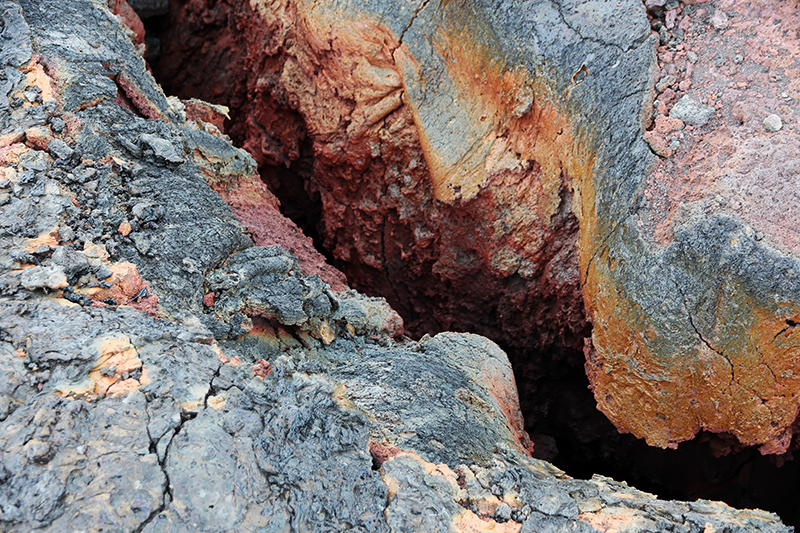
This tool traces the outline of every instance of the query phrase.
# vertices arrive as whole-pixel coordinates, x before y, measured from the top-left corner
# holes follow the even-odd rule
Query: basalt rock
[[[766,115],[777,112],[794,121],[792,73],[798,68],[796,53],[769,59],[774,48],[796,49],[796,8],[776,0],[754,12],[734,1],[696,6],[647,4],[634,0],[595,2],[532,0],[525,2],[296,2],[248,2],[174,2],[172,31],[160,69],[175,90],[228,102],[237,114],[230,133],[243,141],[278,191],[296,189],[273,165],[288,165],[305,178],[308,195],[319,200],[325,243],[356,285],[383,294],[405,316],[411,333],[444,327],[485,333],[533,361],[549,351],[579,346],[592,328],[585,361],[599,409],[620,429],[661,447],[674,447],[702,430],[729,435],[766,453],[783,453],[790,447],[799,406],[796,325],[800,321],[797,244],[792,227],[797,214],[795,132],[770,132],[761,124]],[[718,158],[702,147],[708,141],[722,150]],[[209,42],[235,43],[234,47],[208,46]],[[192,69],[176,59],[192,56]],[[709,36],[723,31],[721,44]]]
[[[204,177],[223,168],[223,178],[246,184],[253,177],[254,161],[213,134],[213,124],[187,120],[179,102],[164,97],[120,23],[101,1],[0,1],[5,79],[2,96],[15,105],[2,109],[2,180],[0,292],[0,527],[5,531],[402,531],[533,531],[558,528],[581,531],[706,530],[789,531],[771,513],[740,511],[713,502],[666,502],[603,477],[576,481],[549,464],[530,458],[507,357],[492,341],[473,335],[449,333],[415,342],[392,338],[399,326],[383,304],[346,290],[341,297],[279,247],[254,246],[243,223]],[[21,284],[27,270],[60,268],[68,287]],[[72,150],[69,159],[54,158],[40,141],[52,135]],[[332,338],[314,339],[316,320],[330,320]],[[275,199],[267,195],[263,205],[274,209]]]
[[[287,2],[275,8],[260,2],[174,2],[171,30],[164,38],[163,56],[156,68],[173,91],[227,104],[234,119],[227,133],[243,142],[278,195],[299,202],[296,178],[281,179],[284,164],[308,179],[307,193],[320,202],[325,247],[342,263],[352,284],[383,295],[405,316],[407,329],[416,334],[452,329],[491,334],[506,345],[533,353],[542,348],[581,348],[589,330],[584,317],[575,247],[577,222],[570,208],[572,194],[562,178],[558,159],[549,155],[552,146],[569,147],[569,127],[553,107],[533,100],[534,73],[518,69],[503,76],[506,65],[494,62],[496,35],[490,21],[481,19],[472,37],[441,34],[442,40],[431,47],[428,34],[443,21],[442,32],[469,27],[473,14],[469,8],[426,6],[411,2],[386,4]],[[548,123],[547,143],[528,142],[518,130],[532,130],[537,123]],[[460,41],[447,64],[435,50],[449,47],[448,41]],[[448,63],[460,69],[454,82],[446,71]],[[476,90],[486,96],[479,103],[468,96]],[[446,94],[431,92],[439,84]],[[209,47],[210,42],[232,44]]]

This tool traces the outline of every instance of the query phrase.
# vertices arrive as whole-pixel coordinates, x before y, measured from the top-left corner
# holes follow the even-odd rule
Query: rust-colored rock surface
[[[98,0],[0,0],[0,71],[0,140],[0,506],[0,530],[11,533],[38,531],[304,531],[425,531],[606,531],[754,531],[786,533],[791,530],[770,513],[732,509],[716,502],[667,502],[604,477],[576,480],[549,464],[529,457],[511,367],[505,353],[490,340],[473,334],[442,333],[415,341],[401,337],[402,321],[385,301],[348,291],[334,292],[281,246],[254,246],[271,228],[264,218],[251,223],[236,202],[254,212],[257,201],[273,210],[277,202],[254,185],[255,161],[220,135],[212,107],[165,96],[117,18]]]
[[[237,154],[226,142],[227,138],[219,131],[217,124],[222,125],[224,111],[203,102],[192,100],[180,103],[188,120],[199,131],[211,132],[220,139],[213,148],[198,144],[193,150],[194,158],[203,171],[203,175],[214,190],[230,206],[257,246],[280,245],[298,259],[302,272],[307,275],[317,275],[336,292],[348,289],[346,278],[341,272],[328,264],[320,252],[315,249],[312,241],[295,224],[280,213],[280,203],[259,177],[254,167],[243,168]]]
[[[649,22],[642,2],[434,2],[224,2],[213,5],[199,1],[173,3],[173,26],[160,67],[162,79],[173,80],[171,90],[225,103],[233,108],[231,135],[242,140],[279,196],[303,190],[319,203],[324,242],[355,284],[386,295],[405,316],[411,333],[441,328],[482,332],[536,360],[542,349],[579,347],[593,323],[586,368],[600,409],[621,429],[662,447],[673,447],[702,430],[728,434],[767,453],[783,453],[789,448],[799,402],[796,325],[800,321],[797,244],[792,222],[800,210],[793,186],[796,118],[788,102],[797,97],[796,6],[773,0],[754,10],[732,0],[651,7]],[[288,166],[305,185],[293,182],[279,166]],[[192,69],[176,59],[193,56]]]
[[[795,328],[800,317],[797,257],[800,251],[797,226],[800,209],[800,137],[796,99],[800,97],[800,14],[795,3],[771,1],[754,4],[729,0],[680,6],[661,19],[684,37],[665,42],[658,49],[657,97],[653,133],[670,145],[671,157],[659,158],[643,184],[643,196],[626,230],[628,244],[602,246],[587,272],[586,296],[594,316],[593,348],[589,348],[587,368],[601,409],[623,430],[646,438],[650,444],[671,447],[703,430],[732,434],[745,445],[759,445],[762,453],[784,453],[791,446],[798,410],[800,338]],[[764,119],[776,113],[784,124],[780,131],[769,131]]]
[[[212,10],[207,2],[174,2],[173,17],[181,21],[164,40],[164,55],[158,68],[172,91],[230,105],[234,120],[229,131],[255,157],[278,196],[304,186],[281,178],[283,164],[308,177],[307,193],[320,201],[324,241],[355,286],[383,295],[406,317],[406,327],[414,334],[450,329],[490,334],[505,345],[532,352],[553,346],[580,348],[588,331],[583,311],[575,247],[577,222],[570,209],[571,193],[563,167],[577,174],[590,161],[570,152],[574,144],[570,124],[551,102],[534,100],[535,76],[524,67],[509,70],[507,62],[494,63],[500,41],[484,43],[485,33],[470,37],[450,35],[459,48],[442,41],[435,46],[458,53],[447,94],[461,92],[461,104],[438,96],[432,107],[421,90],[438,65],[416,65],[432,20],[449,20],[446,32],[455,32],[469,14],[453,7],[440,14],[411,2],[397,4],[392,15],[381,13],[377,2],[360,15],[360,4],[287,2],[276,7],[262,3],[226,2]],[[403,44],[400,37],[415,16],[427,21],[410,27]],[[173,58],[193,56],[192,69]],[[459,124],[437,123],[447,117],[459,117]]]

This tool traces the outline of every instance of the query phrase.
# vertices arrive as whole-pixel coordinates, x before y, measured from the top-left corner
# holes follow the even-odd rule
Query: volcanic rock
[[[796,54],[774,55],[772,49],[797,47],[797,10],[776,0],[752,8],[733,0],[709,17],[696,6],[664,5],[688,44],[676,41],[665,26],[653,33],[641,2],[423,2],[411,4],[374,1],[325,4],[296,0],[275,6],[261,2],[226,3],[215,10],[202,2],[175,2],[174,21],[159,69],[177,90],[227,104],[237,119],[231,130],[262,166],[265,179],[279,191],[292,188],[277,166],[290,166],[306,178],[309,197],[319,199],[323,241],[355,285],[387,296],[413,333],[452,328],[490,335],[534,367],[552,354],[579,347],[591,329],[586,368],[600,408],[620,430],[670,448],[704,430],[731,435],[770,454],[788,451],[799,406],[795,328],[800,319],[795,215],[800,212],[793,187],[797,148],[795,135],[772,139],[728,121],[731,108],[753,115],[759,125],[769,110],[791,118],[797,112],[771,96],[794,87],[785,73],[797,70]],[[650,131],[654,111],[687,124],[684,130]],[[656,111],[652,107],[656,79],[681,78],[676,88],[665,88]],[[206,43],[236,43],[234,57]],[[180,59],[192,57],[192,69]]]
[[[687,124],[697,127],[702,127],[710,120],[715,117],[716,113],[714,108],[704,105],[691,96],[687,95],[681,98],[672,108],[669,114],[669,118],[675,118],[680,120]]]
[[[0,2],[3,33],[16,38],[26,55],[0,53],[6,72],[34,73],[4,93],[11,100],[34,84],[42,89],[42,101],[21,102],[18,122],[2,109],[7,143],[0,152],[3,175],[12,183],[16,201],[1,205],[0,329],[0,528],[10,532],[39,530],[208,531],[296,530],[427,531],[530,531],[557,527],[583,531],[737,529],[788,532],[773,514],[738,510],[713,502],[666,502],[606,478],[576,481],[549,464],[530,458],[507,357],[493,342],[475,335],[445,333],[418,341],[393,340],[391,327],[359,333],[346,326],[373,322],[367,310],[350,319],[347,310],[358,306],[335,305],[338,297],[280,248],[254,247],[234,213],[203,177],[224,166],[229,182],[249,183],[255,165],[246,153],[227,145],[228,157],[217,160],[194,151],[221,141],[168,102],[120,25],[104,5],[93,0]],[[72,289],[46,293],[13,282],[30,269],[63,269],[39,251],[57,246],[58,228],[75,227],[89,264],[113,272],[109,288],[85,273]],[[58,114],[67,124],[61,139],[80,157],[60,165],[16,134],[31,116],[37,121]],[[341,324],[326,344],[306,334],[303,325],[327,318]],[[133,220],[150,244],[146,253],[115,231],[123,220]],[[181,160],[171,161],[138,144],[144,134],[167,141]],[[98,300],[95,291],[117,289],[128,301]],[[131,208],[142,203],[163,208],[145,217],[133,216]],[[362,307],[386,318],[389,312],[367,299]],[[221,294],[219,302],[205,297],[210,289]]]
[[[29,267],[22,271],[21,279],[21,283],[23,287],[29,290],[33,290],[38,288],[61,289],[68,285],[64,268],[58,265],[54,265],[49,267],[33,266]]]
[[[765,118],[763,122],[764,126],[768,131],[772,132],[776,132],[780,130],[783,126],[781,118],[775,114],[770,114]]]

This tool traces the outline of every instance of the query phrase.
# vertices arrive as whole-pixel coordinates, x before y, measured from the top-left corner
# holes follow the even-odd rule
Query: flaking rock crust
[[[312,257],[294,257],[282,245],[308,245],[287,220],[271,228],[283,242],[271,242],[263,219],[251,227],[241,213],[254,211],[256,185],[234,206],[223,201],[231,183],[256,183],[255,162],[220,135],[213,123],[190,118],[204,105],[166,97],[148,72],[130,28],[98,0],[1,0],[2,80],[0,94],[0,518],[3,531],[514,531],[790,531],[768,512],[736,510],[715,502],[666,502],[604,477],[575,481],[550,464],[529,458],[508,358],[494,343],[476,335],[445,333],[416,342],[403,340],[400,318],[380,299],[370,299],[323,281],[323,274],[341,278]],[[276,210],[276,200],[263,191],[261,208]]]
[[[305,178],[307,195],[318,200],[325,247],[340,261],[353,286],[387,296],[414,334],[451,329],[485,334],[514,351],[516,364],[534,381],[539,370],[585,345],[586,369],[599,408],[623,433],[631,433],[653,446],[673,448],[702,431],[727,435],[766,454],[782,454],[791,449],[799,405],[800,293],[796,222],[798,212],[796,106],[800,17],[793,2],[770,0],[753,9],[747,2],[573,1],[356,1],[212,2],[175,0],[161,70],[176,90],[227,101],[238,114],[232,133],[256,159],[268,181],[289,195],[298,175]],[[178,58],[189,58],[195,68],[185,68]]]

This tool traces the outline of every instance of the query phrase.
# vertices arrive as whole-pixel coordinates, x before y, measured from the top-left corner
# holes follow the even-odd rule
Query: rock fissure
[[[635,48],[642,45],[649,35],[645,35],[641,36],[640,40],[632,42],[627,48],[616,43],[604,40],[592,35],[586,35],[573,25],[568,20],[564,13],[565,9],[563,5],[565,0],[551,0],[556,6],[562,23],[577,35],[579,36],[581,40],[594,43],[603,46],[610,46],[616,48],[622,54],[629,52]],[[585,62],[581,68],[586,68]],[[587,76],[591,75],[590,72]]]
[[[411,18],[407,24],[402,30],[399,36],[398,40],[398,44],[396,48],[392,51],[392,54],[401,46],[403,45],[403,41],[406,34],[413,24],[417,17],[424,8],[429,4],[430,0],[423,0],[417,8]]]
[[[697,335],[699,340],[713,352],[720,356],[727,362],[730,369],[731,379],[731,385],[737,383],[735,377],[735,366],[728,356],[726,356],[723,352],[716,349],[712,346],[710,342],[706,339],[695,325],[692,316],[692,314],[687,312],[687,318],[692,328]]]
[[[403,531],[472,530],[494,518],[494,528],[605,530],[620,517],[666,531],[683,522],[692,533],[708,526],[784,531],[772,515],[734,511],[716,504],[662,502],[609,480],[577,481],[525,457],[530,448],[508,359],[496,345],[477,335],[441,333],[414,343],[402,337],[403,326],[386,304],[324,285],[315,273],[336,284],[337,275],[309,258],[308,245],[277,212],[277,202],[255,179],[256,163],[225,141],[219,109],[194,101],[167,100],[144,71],[136,32],[121,32],[99,3],[81,0],[59,7],[53,0],[22,1],[16,9],[32,21],[38,54],[61,66],[51,72],[61,97],[22,95],[21,106],[44,107],[71,128],[14,132],[0,175],[0,194],[54,191],[42,177],[56,167],[85,177],[70,205],[87,209],[69,218],[49,219],[35,231],[13,232],[8,249],[28,250],[38,264],[0,253],[1,307],[13,304],[3,299],[26,297],[36,311],[28,318],[0,312],[0,323],[26,339],[24,361],[0,344],[0,447],[3,467],[2,502],[1,526],[14,533],[35,527],[71,530],[89,516],[105,529],[259,529]],[[283,2],[221,2],[214,9],[193,0],[188,11],[203,47],[193,61],[224,43],[224,60],[249,89],[256,112],[233,105],[231,115],[269,125],[246,142],[260,163],[287,161],[327,180],[328,187],[306,185],[320,200],[332,254],[362,270],[362,284],[376,272],[418,315],[460,328],[496,332],[526,348],[524,372],[549,378],[518,379],[527,386],[559,388],[559,365],[581,366],[573,351],[586,335],[577,255],[590,250],[597,235],[581,234],[562,191],[565,174],[579,176],[587,196],[575,195],[582,229],[593,223],[591,172],[576,170],[587,157],[572,140],[569,125],[585,116],[604,120],[602,111],[563,117],[538,93],[531,99],[530,79],[543,80],[528,60],[496,66],[475,56],[505,57],[504,41],[524,49],[530,36],[513,40],[516,24],[541,12],[527,9],[500,31],[496,27],[517,3],[475,3],[471,12],[452,2],[435,11],[418,5],[413,25],[384,15],[388,30],[360,14],[355,25],[346,17],[380,8],[380,3],[342,2],[333,13],[324,3],[287,2],[299,24],[284,24]],[[486,178],[441,180],[450,162],[429,173],[438,156],[452,153],[439,136],[420,140],[414,135],[447,132],[435,117],[467,118],[473,89],[482,95],[474,120],[512,107],[517,121],[481,156],[482,145],[466,138],[469,153],[453,169],[490,155]],[[77,407],[89,417],[68,440],[50,437],[32,421],[45,401]],[[98,263],[66,293],[55,287],[71,267],[62,250],[79,244]],[[108,81],[107,72],[129,72],[147,117],[128,111]],[[86,69],[78,48],[60,49],[63,31],[98,44],[90,54],[117,59]],[[560,423],[581,426],[587,412],[538,390]],[[614,223],[607,238],[609,261],[592,260],[587,278],[616,261],[624,221]],[[400,71],[405,78],[404,105],[368,114],[376,97],[383,107]],[[58,143],[30,161],[25,149],[45,144],[53,133],[78,154],[72,163],[54,163],[66,150]],[[600,71],[577,81],[574,104],[607,87]],[[624,217],[625,191],[619,185],[599,190],[600,203]],[[412,82],[424,81],[433,103],[443,94],[458,95],[437,111],[422,108]],[[560,50],[558,38],[525,57],[549,57],[558,78]],[[43,501],[21,496],[30,479],[47,479]],[[87,292],[82,307],[65,305],[64,297],[86,289],[121,290],[114,294]],[[142,196],[117,214],[107,209],[109,197]],[[89,458],[79,478],[52,466]],[[375,473],[371,441],[391,449]],[[130,285],[106,276],[124,258]],[[572,39],[576,59],[585,41],[554,20],[554,27]],[[663,329],[642,330],[645,340],[663,339]],[[15,217],[15,202],[0,202],[1,214]],[[618,55],[617,48],[589,41],[588,47]],[[219,80],[213,68],[202,68],[203,82]],[[340,73],[355,75],[355,87],[337,82]],[[26,218],[43,219],[49,211],[32,208]],[[5,391],[25,396],[8,408]],[[35,379],[30,387],[17,387],[16,376]],[[32,176],[19,178],[18,155]],[[418,50],[420,43],[434,44],[429,58]],[[99,94],[106,98],[96,106],[80,108]],[[588,303],[594,287],[594,280],[582,286]],[[458,92],[437,93],[455,79]],[[428,68],[444,52],[443,70]],[[237,57],[236,44],[257,51]],[[289,230],[276,243],[274,225]],[[544,144],[525,147],[528,133]],[[276,57],[290,41],[292,56]],[[462,490],[476,506],[465,510]],[[37,9],[44,1],[57,18]],[[120,324],[109,339],[108,321]],[[423,511],[432,505],[438,510],[434,519]],[[471,127],[453,123],[458,135]],[[392,47],[402,32],[403,50]],[[435,205],[433,213],[414,206]]]
[[[171,498],[170,480],[168,471],[165,464],[167,454],[169,450],[169,444],[166,448],[163,458],[159,458],[157,448],[158,440],[154,439],[149,428],[151,420],[149,411],[145,408],[145,412],[147,419],[147,425],[146,429],[148,438],[150,442],[149,450],[152,455],[156,456],[159,466],[164,477],[164,482],[162,488],[162,493],[161,502],[159,506],[155,508],[135,530],[135,533],[142,533],[147,526],[152,523],[155,518],[163,512],[168,504],[167,498]],[[147,396],[144,397],[147,401]]]
[[[800,323],[787,319],[785,322],[787,327],[783,329],[776,333],[771,342],[774,343],[778,337],[786,333],[792,329],[800,325]]]

